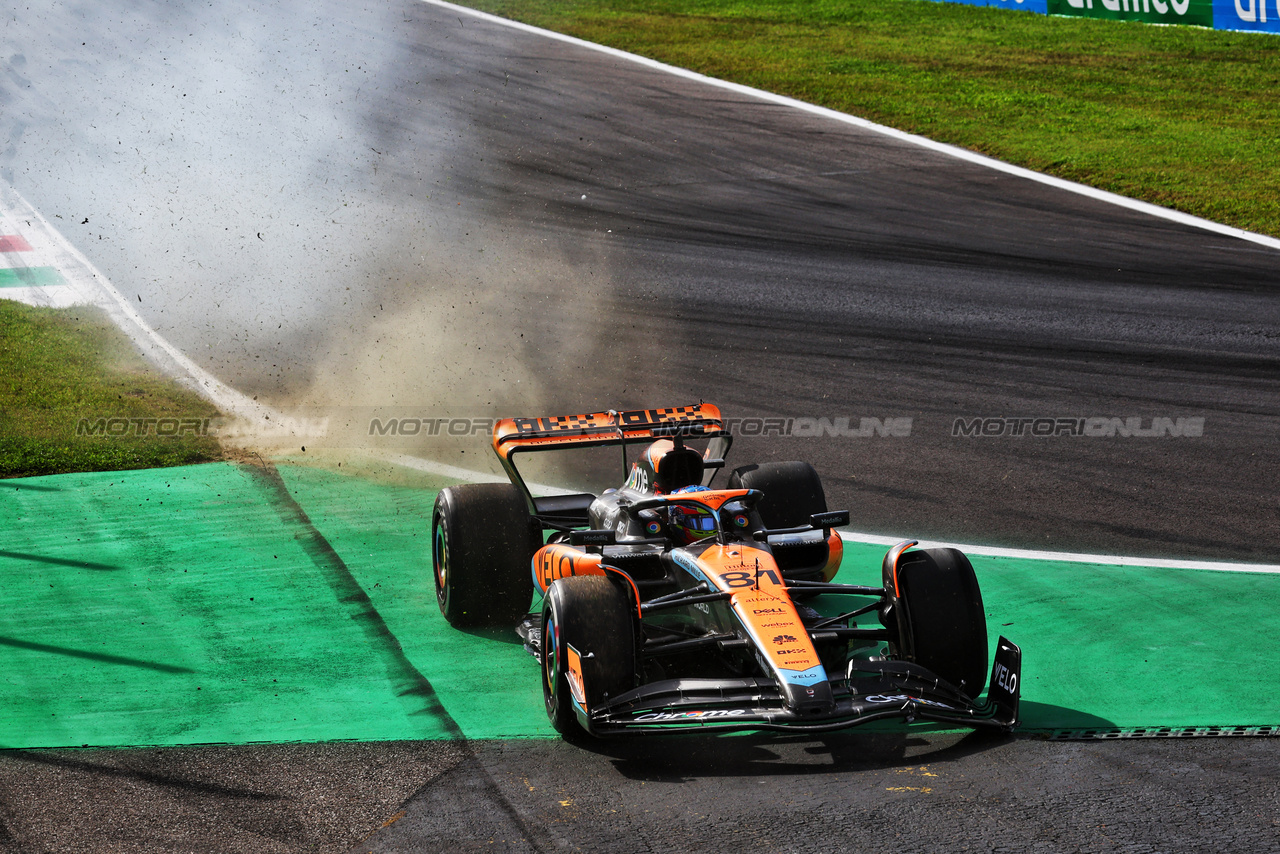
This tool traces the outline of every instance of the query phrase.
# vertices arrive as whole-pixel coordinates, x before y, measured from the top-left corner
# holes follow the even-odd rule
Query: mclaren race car
[[[491,442],[511,483],[459,485],[440,491],[431,521],[434,574],[439,607],[453,627],[511,626],[540,663],[546,711],[555,729],[566,736],[700,729],[780,729],[818,733],[890,717],[1010,730],[1018,721],[1020,649],[1000,637],[988,681],[988,639],[981,595],[971,563],[958,549],[916,549],[913,540],[893,546],[883,558],[880,587],[835,582],[844,549],[836,527],[849,524],[847,511],[828,511],[818,473],[802,461],[749,465],[733,469],[722,489],[711,486],[733,441],[716,406],[697,406],[498,421]],[[601,492],[534,496],[514,464],[518,454],[619,445],[626,482]]]

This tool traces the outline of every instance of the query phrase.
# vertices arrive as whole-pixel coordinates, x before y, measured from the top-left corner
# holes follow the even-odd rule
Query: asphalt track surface
[[[733,416],[913,418],[906,438],[742,438],[736,460],[809,458],[824,475],[830,505],[849,507],[860,530],[1010,546],[1185,558],[1277,560],[1278,256],[1273,250],[1136,214],[816,118],[421,4],[226,4],[176,9],[144,2],[122,12],[87,3],[5,9],[1,173],[100,267],[160,332],[229,384],[278,404],[375,407],[458,415],[541,414],[711,399]],[[373,804],[413,798],[362,850],[464,850],[504,840],[509,850],[776,850],[916,847],[953,851],[959,838],[978,850],[1278,850],[1273,740],[1064,744],[846,735],[830,744],[760,741],[741,753],[695,742],[586,751],[553,742],[475,743],[433,754]],[[303,850],[354,841],[311,816],[325,803],[359,803],[373,774],[338,773],[319,748],[212,749],[198,770],[171,752],[4,755],[4,843],[15,849]],[[1201,437],[952,437],[957,417],[1203,417]],[[85,803],[75,786],[93,792],[91,819],[64,845],[32,831],[32,804]],[[165,808],[196,788],[219,817],[201,839],[174,840]],[[940,765],[964,785],[898,784],[916,768]],[[276,824],[261,808],[288,802],[298,824]],[[237,789],[248,763],[264,776]],[[125,844],[121,828],[155,829]]]

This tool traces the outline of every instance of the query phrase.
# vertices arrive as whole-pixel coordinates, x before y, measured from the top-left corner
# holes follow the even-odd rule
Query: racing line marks
[[[400,697],[420,697],[425,706],[425,711],[435,718],[454,740],[463,741],[462,730],[445,709],[430,682],[409,660],[398,641],[344,561],[293,497],[276,469],[269,464],[262,467],[245,466],[274,496],[277,509],[286,524],[295,525],[302,529],[299,539],[304,550],[327,580],[340,602],[351,607],[351,617],[383,652],[391,675],[401,687]]]

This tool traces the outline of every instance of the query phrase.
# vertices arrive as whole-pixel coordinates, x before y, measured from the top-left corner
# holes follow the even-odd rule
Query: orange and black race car
[[[1000,637],[987,684],[988,637],[981,595],[971,562],[956,549],[914,549],[915,541],[896,544],[883,558],[881,587],[836,583],[843,550],[836,527],[849,524],[849,513],[828,511],[819,477],[808,463],[786,461],[734,468],[722,489],[711,486],[733,441],[715,405],[499,420],[491,441],[511,483],[460,485],[439,492],[432,523],[434,573],[439,607],[453,627],[514,626],[541,665],[545,707],[555,729],[567,736],[716,728],[827,731],[881,719],[925,720],[1008,730],[1017,725],[1021,652],[1017,646]],[[535,497],[514,464],[519,453],[620,446],[626,481],[616,490]],[[542,605],[530,614],[531,591]],[[627,449],[645,445],[633,462]]]

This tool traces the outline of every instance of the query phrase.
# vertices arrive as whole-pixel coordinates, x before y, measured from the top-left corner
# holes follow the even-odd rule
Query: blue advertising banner
[[[1213,0],[1214,29],[1224,30],[1260,31],[1280,34],[1280,0]]]
[[[1169,25],[1192,25],[1221,30],[1263,32],[1280,34],[1280,0],[936,0],[978,6],[1020,10],[1039,14],[1126,20]]]

